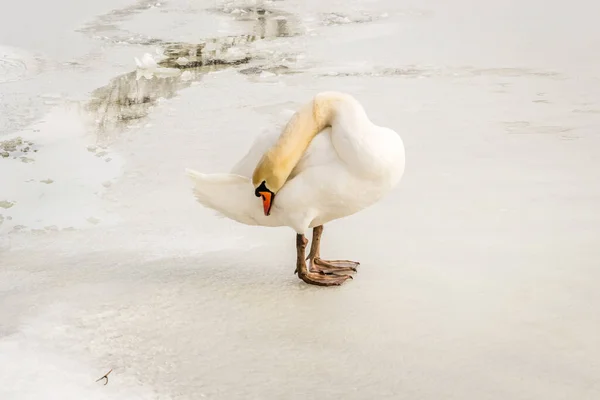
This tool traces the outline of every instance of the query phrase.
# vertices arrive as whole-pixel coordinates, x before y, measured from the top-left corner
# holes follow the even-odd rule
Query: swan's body
[[[271,226],[289,226],[302,236],[307,229],[321,226],[330,221],[351,215],[377,202],[397,184],[403,175],[405,163],[404,147],[401,138],[393,130],[373,124],[358,101],[349,95],[336,92],[325,92],[319,94],[293,116],[282,132],[269,132],[258,137],[246,155],[235,165],[230,174],[204,174],[188,169],[188,174],[195,182],[194,194],[200,203],[238,222],[250,225]],[[274,199],[268,216],[258,197],[261,183],[263,189],[271,193]]]

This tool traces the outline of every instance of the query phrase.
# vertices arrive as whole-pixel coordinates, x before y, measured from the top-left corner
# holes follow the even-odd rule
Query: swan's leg
[[[314,228],[310,252],[307,260],[310,260],[311,265],[310,270],[312,272],[319,272],[327,274],[340,273],[347,273],[356,272],[359,264],[358,262],[347,260],[324,260],[320,258],[320,242],[323,229],[323,224]]]
[[[325,274],[325,273],[309,271],[306,264],[305,256],[306,246],[308,242],[306,238],[301,234],[297,234],[297,238],[296,242],[297,248],[297,264],[296,271],[300,279],[309,284],[324,286],[336,286],[341,284],[348,279],[352,279],[351,275],[331,274]]]

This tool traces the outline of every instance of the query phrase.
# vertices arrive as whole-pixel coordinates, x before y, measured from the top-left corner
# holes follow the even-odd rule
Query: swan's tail
[[[254,196],[254,188],[249,178],[233,174],[204,174],[191,169],[186,169],[186,175],[191,178],[195,184],[193,190],[194,195],[198,202],[204,206],[216,211],[226,217],[234,220],[238,222],[250,225],[268,225],[262,210],[262,206],[259,199]]]

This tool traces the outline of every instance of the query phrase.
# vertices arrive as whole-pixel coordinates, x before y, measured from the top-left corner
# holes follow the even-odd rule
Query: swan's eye
[[[260,197],[261,196],[261,192],[266,192],[273,193],[266,187],[266,183],[264,180],[255,190],[255,195],[256,197]]]

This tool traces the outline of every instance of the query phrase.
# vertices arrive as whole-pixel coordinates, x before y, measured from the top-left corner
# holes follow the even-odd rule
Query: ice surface
[[[172,1],[44,2],[29,0],[14,2],[15,12],[0,15],[0,53],[7,73],[0,81],[0,143],[0,194],[0,399],[477,399],[600,399],[600,290],[600,157],[600,57],[597,18],[600,5],[590,0],[551,3],[533,0],[496,2],[458,1]],[[378,205],[325,227],[323,255],[362,261],[356,279],[334,290],[307,286],[294,276],[294,231],[243,226],[219,217],[195,204],[185,167],[207,172],[228,172],[257,136],[320,90],[345,90],[358,97],[374,122],[395,128],[406,144],[407,170],[399,187]],[[138,74],[135,61],[148,53],[157,61],[166,53],[173,74]],[[206,65],[193,67],[175,62],[182,57]],[[108,385],[94,382],[112,368]],[[37,30],[25,30],[23,21],[30,16]]]

